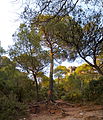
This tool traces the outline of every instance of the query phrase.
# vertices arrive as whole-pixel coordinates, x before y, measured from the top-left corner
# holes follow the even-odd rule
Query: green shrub
[[[14,97],[11,95],[7,96],[9,97],[5,96],[4,95],[1,99],[0,97],[0,120],[17,120],[18,118],[19,117],[23,117],[21,116],[25,115],[26,111],[26,106],[22,103],[17,102],[15,98],[16,97]]]
[[[67,101],[75,101],[73,102],[78,101],[81,99],[82,95],[80,91],[78,90],[74,91],[72,91],[67,93],[63,96],[61,96],[61,99]]]
[[[48,89],[47,87],[44,87],[40,89],[39,94],[39,99],[40,101],[45,100],[49,99],[48,98],[48,93],[47,95]]]
[[[84,95],[85,99],[93,101],[98,101],[103,102],[103,77],[101,77],[97,80],[92,80],[89,84],[89,85],[84,91]]]

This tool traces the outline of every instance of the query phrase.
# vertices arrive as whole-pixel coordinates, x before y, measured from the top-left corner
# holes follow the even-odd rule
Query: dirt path
[[[32,113],[30,114],[30,118],[26,120],[103,120],[103,106],[99,105],[82,105],[78,104],[72,105],[67,104],[63,103],[65,104],[61,104],[57,106],[58,105],[49,105],[48,107],[42,104],[40,106],[40,112],[36,114]]]

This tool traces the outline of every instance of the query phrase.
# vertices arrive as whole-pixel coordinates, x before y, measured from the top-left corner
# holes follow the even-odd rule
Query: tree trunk
[[[53,61],[53,51],[51,47],[50,56],[50,78],[49,85],[48,98],[49,101],[53,101],[53,68],[54,64]]]
[[[103,72],[98,65],[97,67],[97,64],[93,63],[95,64],[90,63],[87,59],[80,54],[80,52],[78,52],[79,56],[87,63],[92,67],[96,69],[97,70],[99,74],[103,76]]]
[[[96,64],[94,68],[98,71],[99,75],[100,73],[103,77],[103,72]]]
[[[36,101],[40,100],[39,99],[39,95],[38,84],[36,76],[36,73],[35,75],[33,71],[33,76],[35,81],[36,87]]]

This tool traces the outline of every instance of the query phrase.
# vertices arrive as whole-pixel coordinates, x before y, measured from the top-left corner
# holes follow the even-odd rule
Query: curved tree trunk
[[[96,64],[96,60],[95,60],[94,59],[94,64],[90,63],[87,59],[80,54],[79,50],[78,49],[78,53],[81,58],[92,67],[96,69],[97,70],[99,74],[103,76],[103,72],[100,67]],[[95,58],[96,59],[96,56]]]

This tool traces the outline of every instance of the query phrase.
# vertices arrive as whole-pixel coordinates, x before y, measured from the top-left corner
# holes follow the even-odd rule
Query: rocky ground
[[[84,105],[78,104],[71,104],[61,101],[57,101],[57,102],[53,104],[54,103],[44,104],[44,103],[37,105],[33,105],[35,106],[30,107],[30,117],[26,119],[26,118],[23,119],[30,120],[103,120],[103,106],[101,105],[88,104]]]

